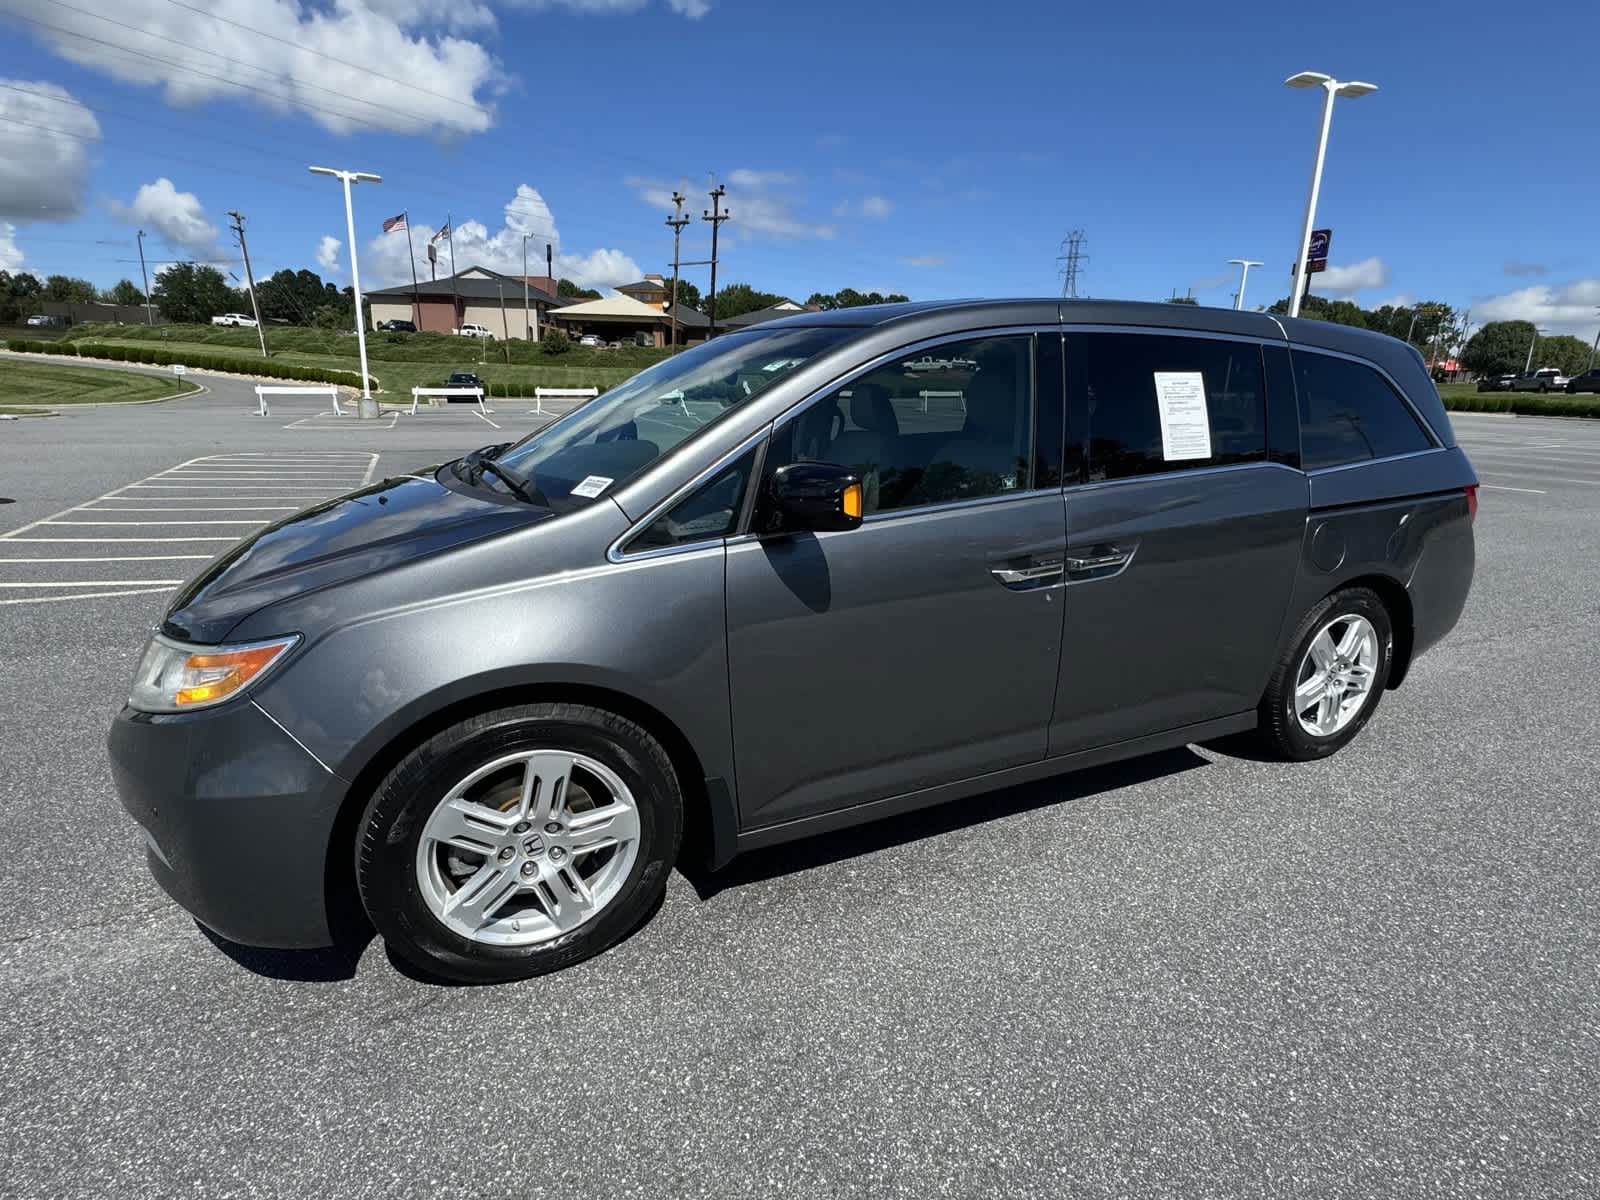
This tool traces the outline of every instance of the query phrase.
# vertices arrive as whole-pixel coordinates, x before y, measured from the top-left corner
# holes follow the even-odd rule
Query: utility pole
[[[712,239],[708,341],[716,337],[716,279],[718,255],[718,234],[721,223],[729,218],[730,214],[719,210],[720,200],[726,193],[724,187],[719,184],[709,193],[713,206],[712,211],[703,213],[703,219],[712,223]]]
[[[145,235],[144,230],[138,229],[136,238],[141,266],[141,272],[144,284],[144,294],[146,323],[148,327],[153,324],[151,312],[151,298],[147,271],[142,246],[142,240]]]
[[[1594,366],[1597,352],[1600,351],[1600,330],[1598,330],[1591,350],[1591,354],[1588,365],[1588,369],[1592,370]],[[1596,306],[1596,311],[1600,313],[1600,306]]]
[[[1241,274],[1239,287],[1235,299],[1234,310],[1242,310],[1246,284],[1249,270],[1252,266],[1260,266],[1264,264],[1259,260],[1228,260],[1232,264],[1241,266]]]
[[[680,267],[680,247],[681,229],[690,222],[690,218],[683,216],[682,209],[686,197],[675,190],[672,197],[675,207],[675,214],[664,222],[674,230],[674,250],[672,284],[670,303],[671,327],[671,352],[675,354],[678,347],[679,335],[678,306],[678,291]]]
[[[1079,299],[1078,284],[1080,273],[1090,257],[1082,252],[1087,240],[1083,230],[1075,229],[1063,238],[1060,244],[1057,260],[1063,283],[1061,294],[1063,298]]]
[[[509,332],[503,282],[502,280],[498,285],[500,306],[502,314],[503,338],[503,348],[506,364],[510,364],[509,337]]]
[[[525,340],[533,341],[530,315],[529,290],[527,267],[527,240],[530,234],[524,233],[522,237],[522,267],[524,298]]]
[[[447,237],[450,256],[450,267],[452,283],[452,314],[454,326],[459,328],[462,323],[462,312],[458,311],[460,307],[456,274],[456,268],[453,251],[453,239],[454,227],[452,214],[447,211]]]
[[[256,324],[261,351],[264,357],[269,357],[268,353],[253,278],[244,231],[245,216],[239,212],[230,210],[226,214],[233,219],[232,228],[241,249],[246,273],[247,284],[250,294],[252,309]]]
[[[1525,376],[1531,373],[1532,367],[1533,356],[1539,335],[1546,331],[1535,328],[1534,335],[1530,345],[1523,374]]]

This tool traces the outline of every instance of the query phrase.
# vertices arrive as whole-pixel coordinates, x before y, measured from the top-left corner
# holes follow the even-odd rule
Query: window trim
[[[1347,361],[1368,368],[1381,377],[1412,416],[1430,443],[1429,449],[1446,448],[1444,441],[1393,376],[1379,364],[1372,360],[1344,352],[1291,341],[1287,345],[1291,355],[1291,367],[1295,351],[1323,355]],[[1377,462],[1405,456],[1423,451],[1407,451],[1397,455],[1375,456],[1362,462]],[[1298,380],[1296,380],[1296,411],[1298,420]],[[1315,468],[1312,470],[1324,470],[1332,468]],[[1361,464],[1336,464],[1342,466]]]
[[[1113,479],[1091,480],[1070,484],[1064,490],[1069,493],[1079,491],[1136,484],[1147,484],[1164,480],[1230,472],[1270,469],[1287,471],[1305,478],[1309,473],[1287,464],[1269,460],[1241,463],[1233,463],[1186,468],[1182,470],[1123,476]],[[1328,470],[1339,470],[1345,467],[1328,468]]]
[[[744,439],[649,510],[638,520],[629,525],[607,548],[606,559],[612,563],[629,563],[704,549],[739,533],[750,516],[750,498],[756,487],[748,487],[740,509],[739,520],[732,533],[711,535],[701,539],[669,546],[629,552],[628,544],[661,516],[743,455],[759,447],[752,475],[752,486],[758,482],[760,469],[765,462],[765,444],[773,431],[775,423],[770,423]]]
[[[988,337],[1061,335],[1063,327],[1059,323],[1051,325],[1033,325],[980,327],[916,341],[883,353],[867,361],[797,402],[774,419],[768,433],[775,433],[778,426],[798,417],[801,412],[901,356],[912,352],[952,343]],[[976,497],[894,509],[864,517],[863,524],[904,515],[995,500],[1061,492],[1061,485],[1051,487],[1021,489],[989,497]],[[1033,471],[1038,427],[1037,412],[1039,401],[1037,352],[1030,354],[1029,379],[1033,405],[1032,419],[1029,424],[1029,443],[1028,458],[1030,477]],[[1063,432],[1066,427],[1066,398],[1063,392]],[[738,529],[737,536],[750,532],[747,525]],[[764,450],[761,465],[764,469],[766,455]]]

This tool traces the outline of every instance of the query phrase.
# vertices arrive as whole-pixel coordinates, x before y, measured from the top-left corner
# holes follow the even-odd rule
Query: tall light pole
[[[1531,373],[1533,357],[1534,352],[1539,336],[1548,332],[1548,330],[1535,327],[1535,332],[1530,344],[1523,374],[1525,376]]]
[[[1287,86],[1298,88],[1322,87],[1325,93],[1318,140],[1301,237],[1295,265],[1288,315],[1292,317],[1298,316],[1305,284],[1308,255],[1325,158],[1335,96],[1357,98],[1378,90],[1376,85],[1359,81],[1339,81],[1325,74],[1307,71],[1293,75],[1285,81]]]
[[[1600,352],[1600,330],[1598,330],[1591,350],[1591,354],[1587,369],[1592,370],[1594,366],[1597,352]],[[1596,311],[1600,313],[1600,306],[1596,306]]]
[[[362,312],[362,299],[358,269],[358,258],[351,192],[352,183],[366,182],[381,183],[381,176],[371,173],[355,172],[312,165],[309,169],[312,173],[338,178],[342,181],[347,223],[355,312],[355,320],[359,351],[362,395],[357,407],[359,418],[375,418],[378,414],[377,402],[371,397],[365,336],[365,324]]]
[[[153,324],[151,313],[151,301],[148,277],[142,246],[142,240],[145,235],[144,230],[138,229],[136,237],[141,265],[141,270],[144,286],[145,313],[147,326]]]
[[[1251,260],[1236,260],[1228,260],[1232,264],[1241,266],[1241,274],[1239,287],[1236,295],[1235,310],[1242,310],[1246,283],[1249,269],[1253,266],[1262,266],[1262,262]]]

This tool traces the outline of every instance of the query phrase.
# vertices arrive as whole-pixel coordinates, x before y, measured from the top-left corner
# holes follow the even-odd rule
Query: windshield
[[[796,367],[855,333],[853,328],[834,326],[736,333],[723,336],[657,364],[553,424],[509,448],[494,458],[496,465],[553,508],[563,510],[593,501],[615,488],[793,371]]]

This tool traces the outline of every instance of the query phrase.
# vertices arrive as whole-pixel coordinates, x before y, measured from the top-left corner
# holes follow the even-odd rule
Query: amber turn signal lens
[[[854,519],[860,519],[863,515],[863,489],[861,484],[855,482],[844,489],[842,500],[842,510],[845,516]]]
[[[191,685],[178,689],[172,701],[179,707],[211,702],[231,694],[272,663],[288,647],[283,643],[215,654],[191,654],[184,663],[184,677],[194,681]]]

